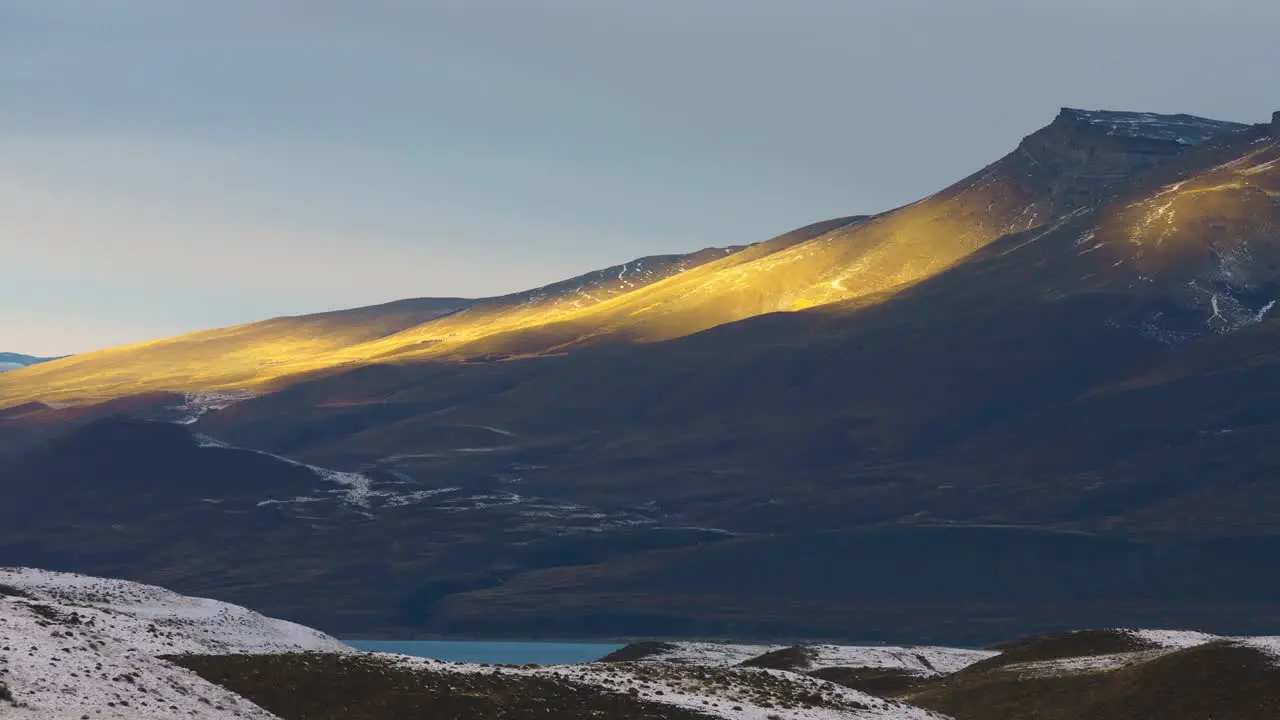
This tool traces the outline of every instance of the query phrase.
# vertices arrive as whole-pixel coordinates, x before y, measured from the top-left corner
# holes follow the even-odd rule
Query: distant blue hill
[[[38,357],[15,353],[4,352],[0,352],[0,372],[16,369],[52,360],[58,358],[52,358]]]

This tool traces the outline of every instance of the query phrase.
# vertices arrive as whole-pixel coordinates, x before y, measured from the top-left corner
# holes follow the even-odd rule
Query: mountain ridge
[[[183,338],[89,354],[36,373],[28,371],[21,386],[0,379],[0,404],[47,400],[83,402],[154,390],[200,391],[280,387],[290,376],[378,362],[487,360],[561,353],[604,343],[659,342],[768,312],[792,311],[892,292],[937,274],[999,237],[1038,226],[1085,204],[1116,179],[1145,169],[1217,134],[1240,131],[1248,126],[1183,116],[1078,111],[1064,108],[1050,124],[1025,138],[1014,151],[977,173],[914,203],[878,215],[843,218],[810,225],[761,244],[635,261],[657,265],[657,272],[628,263],[535,290],[482,301],[413,301],[443,303],[437,311],[375,332],[354,332],[320,320],[341,318],[343,311],[191,335],[197,349],[184,351]],[[268,337],[229,353],[212,356],[205,346],[223,335],[258,331]],[[277,332],[276,325],[302,323]],[[175,357],[156,359],[168,349]],[[374,326],[367,318],[356,329]]]

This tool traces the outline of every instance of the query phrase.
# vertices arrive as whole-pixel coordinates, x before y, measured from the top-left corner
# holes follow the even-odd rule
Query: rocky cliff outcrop
[[[1053,122],[1023,139],[1018,149],[1059,178],[1055,188],[1054,206],[1061,208],[1086,205],[1099,198],[1106,187],[1137,172],[1151,168],[1187,148],[1228,132],[1245,129],[1245,125],[1187,115],[1162,115],[1150,113],[1108,111],[1089,111],[1064,107]]]

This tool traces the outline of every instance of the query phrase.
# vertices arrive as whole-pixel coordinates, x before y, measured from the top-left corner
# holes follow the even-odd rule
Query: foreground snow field
[[[0,698],[0,716],[25,720],[192,718],[275,718],[270,712],[161,658],[168,655],[230,655],[311,652],[346,655],[356,653],[343,643],[320,632],[217,601],[186,597],[154,586],[31,569],[0,568]],[[501,673],[545,678],[725,718],[805,720],[925,720],[942,717],[897,701],[885,700],[797,673],[761,669],[646,662],[534,668],[502,668]],[[448,676],[495,672],[494,667],[434,661],[395,655],[364,654],[370,660],[413,671]]]
[[[0,684],[17,705],[13,708],[0,698],[0,717],[17,719],[70,720],[77,718],[274,718],[253,704],[157,657],[163,654],[197,653],[213,654],[295,652],[302,651],[353,652],[346,644],[310,628],[265,617],[240,607],[211,600],[185,597],[153,586],[31,569],[0,568]]]

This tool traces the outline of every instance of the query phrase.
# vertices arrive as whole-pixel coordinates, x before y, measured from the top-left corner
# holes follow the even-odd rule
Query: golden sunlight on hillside
[[[1103,209],[1094,226],[1076,241],[1081,255],[1097,254],[1099,278],[1110,272],[1127,273],[1143,280],[1198,285],[1207,293],[1213,284],[1226,284],[1244,291],[1280,277],[1280,248],[1273,240],[1280,232],[1280,142],[1252,143],[1247,151],[1211,168]]]
[[[427,359],[450,360],[557,353],[597,342],[650,342],[673,338],[765,313],[798,310],[890,291],[935,275],[1002,235],[1035,227],[1053,210],[1027,161],[1013,154],[946,190],[911,205],[869,219],[851,218],[821,224],[736,252],[669,267],[670,272],[643,273],[624,265],[616,278],[562,284],[496,301],[443,301],[441,306],[418,310],[420,317],[400,312],[391,323],[373,309],[266,322],[85,354],[0,377],[0,407],[29,401],[86,402],[157,390],[201,391],[264,388],[300,373],[378,362]]]
[[[470,323],[465,312],[342,352],[344,358],[397,357],[463,358],[478,355],[518,355],[557,352],[601,341],[651,342],[682,336],[726,323],[770,312],[794,311],[890,291],[933,276],[1001,235],[1035,225],[1038,219],[1034,200],[1007,181],[991,176],[879,217],[854,222],[798,244],[761,254],[739,253],[581,310],[514,313]]]

